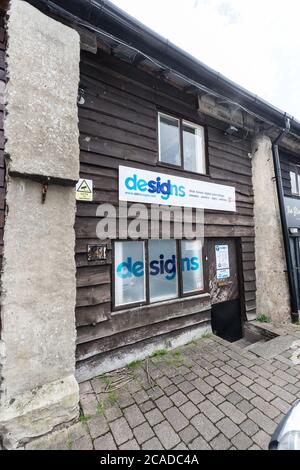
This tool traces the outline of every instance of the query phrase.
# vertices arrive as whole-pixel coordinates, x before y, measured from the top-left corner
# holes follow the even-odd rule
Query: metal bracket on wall
[[[78,92],[78,96],[77,101],[78,105],[83,105],[85,102],[85,90],[83,88],[79,88]]]
[[[42,185],[42,204],[44,204],[46,200],[47,193],[49,185],[50,178],[48,176],[46,183],[45,181]]]

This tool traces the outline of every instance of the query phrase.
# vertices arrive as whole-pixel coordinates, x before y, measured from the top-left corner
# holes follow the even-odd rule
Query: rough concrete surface
[[[6,89],[5,152],[8,157],[8,172],[6,201],[7,211],[4,232],[3,270],[1,280],[1,322],[0,359],[1,378],[0,389],[0,438],[6,448],[13,448],[35,437],[49,432],[59,425],[68,423],[78,416],[79,391],[75,376],[75,316],[76,286],[74,253],[75,241],[74,227],[76,204],[74,187],[69,187],[64,184],[78,180],[79,158],[77,96],[79,77],[79,36],[75,31],[48,17],[24,1],[11,0],[7,30],[8,41],[7,60],[8,85]],[[42,200],[42,184],[29,179],[37,176],[41,182],[45,176],[54,178],[63,185],[49,185],[44,204]]]
[[[257,304],[257,315],[265,315],[276,321],[285,322],[290,320],[290,305],[288,283],[286,271],[286,265],[282,232],[278,199],[274,170],[272,150],[272,145],[269,137],[260,134],[256,139],[253,146],[253,158],[252,167],[253,175],[255,230],[256,264],[256,278],[257,290],[256,294]]]
[[[10,1],[8,28],[7,71],[9,80],[6,89],[6,101],[7,113],[4,128],[7,141],[5,151],[9,156],[9,171],[22,174],[46,176],[68,180],[77,181],[79,176],[79,160],[77,102],[79,75],[80,47],[78,32],[50,18],[26,2],[18,0]]]
[[[280,336],[271,340],[267,342],[260,342],[249,347],[247,349],[258,356],[262,357],[266,359],[270,359],[289,349],[290,345],[295,341],[294,337],[290,335]]]
[[[74,249],[75,235],[73,230],[75,209],[75,189],[57,186],[49,186],[45,204],[41,204],[41,184],[13,177],[8,183],[7,194],[7,204],[9,209],[4,232],[4,267],[2,277],[2,307],[1,311],[2,327],[1,343],[3,344],[5,358],[2,365],[2,372],[6,397],[13,398],[17,395],[74,373],[75,365],[74,357],[76,332],[75,328],[74,311],[76,291]]]
[[[0,433],[3,437],[3,444],[6,449],[13,449],[27,441],[35,437],[43,435],[52,431],[54,427],[75,420],[78,416],[78,385],[73,375],[34,389],[17,396],[13,403],[9,400],[2,404],[0,415]]]

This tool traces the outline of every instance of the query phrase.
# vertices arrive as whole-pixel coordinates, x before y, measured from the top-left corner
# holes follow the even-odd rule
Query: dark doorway
[[[228,341],[233,342],[237,341],[243,337],[243,333],[241,311],[241,305],[238,254],[237,245],[235,239],[211,239],[207,241],[207,259],[209,267],[209,286],[212,304],[212,330],[218,336]]]

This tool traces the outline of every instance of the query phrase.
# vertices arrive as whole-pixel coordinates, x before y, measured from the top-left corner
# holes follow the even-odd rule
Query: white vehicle
[[[299,399],[288,413],[282,420],[279,425],[272,437],[271,441],[269,445],[269,450],[300,450],[300,401]]]

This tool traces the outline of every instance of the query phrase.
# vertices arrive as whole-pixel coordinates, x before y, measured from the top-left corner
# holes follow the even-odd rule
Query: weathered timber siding
[[[5,15],[4,11],[0,10],[0,94],[1,98],[0,103],[0,286],[1,284],[1,272],[2,268],[3,246],[3,236],[5,217],[5,172],[4,149],[4,132],[3,128],[4,114],[4,91],[6,79],[5,53],[6,49]],[[0,321],[0,334],[1,332],[1,319]],[[1,303],[0,306],[1,309]]]
[[[224,136],[222,124],[198,114],[196,99],[191,95],[181,92],[113,57],[100,53],[96,56],[88,53],[82,53],[80,86],[84,91],[84,104],[79,105],[80,149],[80,176],[94,180],[94,203],[77,203],[76,235],[77,289],[76,317],[78,337],[77,355],[79,379],[84,368],[93,368],[96,362],[113,351],[160,336],[210,321],[210,303],[208,298],[179,300],[163,306],[149,306],[116,313],[111,311],[111,244],[108,240],[108,263],[88,262],[86,254],[87,244],[100,242],[96,237],[96,211],[99,204],[106,202],[118,205],[118,165],[125,165],[223,184],[235,186],[237,199],[237,212],[233,214],[224,212],[205,212],[205,237],[235,237],[241,240],[242,281],[245,293],[245,312],[255,314],[255,262],[252,176],[251,161],[248,156],[252,149],[249,141]],[[209,176],[200,176],[180,170],[158,167],[157,116],[158,109],[207,126],[208,138]]]

